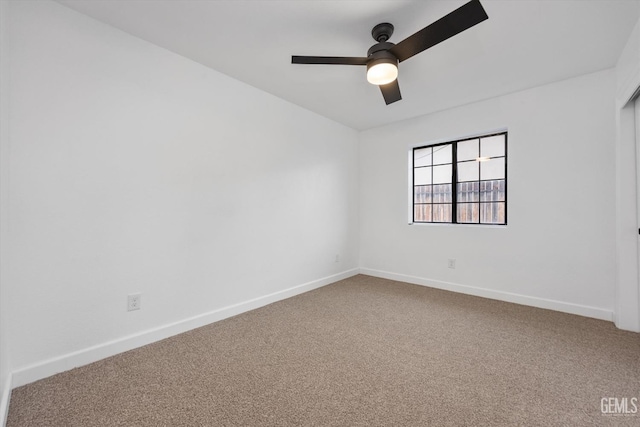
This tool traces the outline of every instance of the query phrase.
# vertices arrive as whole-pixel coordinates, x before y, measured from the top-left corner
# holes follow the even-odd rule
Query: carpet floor
[[[640,425],[640,413],[623,416],[602,415],[601,398],[640,398],[640,334],[621,331],[608,322],[361,275],[85,366],[13,390],[6,426],[421,426],[538,425],[543,426]]]

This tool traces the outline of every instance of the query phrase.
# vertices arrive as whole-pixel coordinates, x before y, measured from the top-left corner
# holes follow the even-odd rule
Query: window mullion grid
[[[416,148],[413,148],[412,153],[412,223],[415,223],[416,198],[415,197],[416,189],[415,191],[416,186],[415,181],[415,154]]]
[[[431,177],[430,184],[431,182],[430,188],[430,192],[431,196],[430,201],[431,208],[430,213],[431,211],[431,217],[429,222],[434,223],[434,182],[433,178],[434,162],[433,163],[434,155],[434,151],[432,146],[431,156],[430,167]]]
[[[507,176],[507,170],[508,164],[507,159],[508,135],[506,132],[504,135],[504,162],[505,166],[504,179],[504,224],[507,224],[507,193],[508,195],[507,188],[508,181]]]
[[[451,184],[452,188],[451,203],[451,219],[450,223],[459,224],[457,216],[458,206],[458,194],[457,190],[458,182],[458,164],[457,147],[458,142],[467,141],[467,140],[454,141],[450,143],[452,148],[452,169]],[[504,156],[491,156],[490,159],[503,157],[505,162],[504,179],[505,192],[504,199],[504,224],[508,223],[507,222],[507,155],[508,137],[506,132],[504,134]],[[434,166],[433,153],[432,151],[430,164],[423,167],[431,167],[430,173],[431,177],[430,192],[431,198],[429,203],[420,203],[431,206],[431,217],[429,222],[434,223],[434,205],[439,204],[446,204],[446,202],[434,202]],[[468,181],[469,183],[473,182],[477,182],[478,186],[478,200],[474,202],[468,201],[463,203],[478,205],[478,221],[470,224],[492,224],[482,222],[481,217],[481,206],[491,202],[481,201],[481,185],[483,181],[491,181],[491,179],[483,180],[481,178],[479,169],[477,181]],[[413,199],[413,207],[412,218],[415,223],[415,208],[416,204],[415,199],[415,150],[418,148],[413,148],[413,157],[412,161],[413,167],[413,182],[414,186]],[[481,156],[481,137],[469,139],[476,139],[478,144],[478,152]],[[485,135],[484,137],[495,136],[493,135]],[[494,135],[499,135],[503,133],[498,133]],[[439,145],[448,145],[446,144],[436,144]]]
[[[457,141],[452,144],[452,175],[451,179],[452,189],[452,207],[451,211],[452,215],[451,222],[455,224],[457,223]]]
[[[478,162],[478,200],[477,198],[478,215],[477,224],[482,224],[481,218],[482,214],[482,179],[481,181],[482,175],[482,162]],[[481,147],[482,148],[481,142],[482,138],[478,138],[478,157],[482,157]]]

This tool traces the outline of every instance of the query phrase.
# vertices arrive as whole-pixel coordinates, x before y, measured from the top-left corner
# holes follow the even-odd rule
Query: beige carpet
[[[640,425],[640,415],[619,417],[601,415],[602,397],[640,397],[640,334],[619,331],[608,322],[463,295],[362,275],[144,347],[13,390],[7,426],[221,426],[300,425],[319,426],[576,425]]]

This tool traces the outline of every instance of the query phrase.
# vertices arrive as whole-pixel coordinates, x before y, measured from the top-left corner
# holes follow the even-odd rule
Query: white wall
[[[4,425],[10,392],[10,372],[7,330],[7,318],[8,302],[6,296],[7,272],[8,265],[7,260],[8,248],[6,239],[8,228],[8,167],[9,161],[8,98],[8,62],[6,56],[8,50],[7,11],[8,4],[0,0],[0,425]]]
[[[629,100],[640,86],[640,20],[639,20],[619,58],[616,68],[616,213],[616,250],[617,254],[616,277],[616,314],[615,323],[620,328],[640,332],[640,293],[638,249],[639,237],[638,233],[639,219],[638,176],[637,171],[640,164],[640,153],[637,149],[636,122],[633,102]]]
[[[357,132],[51,2],[12,2],[10,6],[11,150],[9,187],[11,264],[9,282],[2,288],[9,301],[11,355],[15,386],[50,374],[64,364],[59,361],[104,345],[123,350],[115,343],[130,336],[307,283],[324,283],[358,266]],[[142,292],[142,311],[126,312],[126,294]]]
[[[360,264],[363,272],[484,296],[529,304],[611,320],[614,302],[615,250],[614,108],[615,75],[612,69],[444,111],[360,133],[360,176]],[[508,223],[507,227],[434,225],[407,225],[407,153],[409,145],[479,133],[508,127]],[[456,270],[446,268],[448,258],[457,259]],[[553,206],[553,210],[544,210],[545,205]]]

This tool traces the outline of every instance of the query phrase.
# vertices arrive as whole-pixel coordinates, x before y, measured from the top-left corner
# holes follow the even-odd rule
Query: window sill
[[[447,227],[480,228],[503,229],[507,228],[508,224],[494,224],[496,225],[488,224],[462,224],[454,223],[456,224],[450,223],[413,223],[409,222],[408,225],[422,227],[422,226],[431,227],[435,226],[440,227],[442,226]]]

